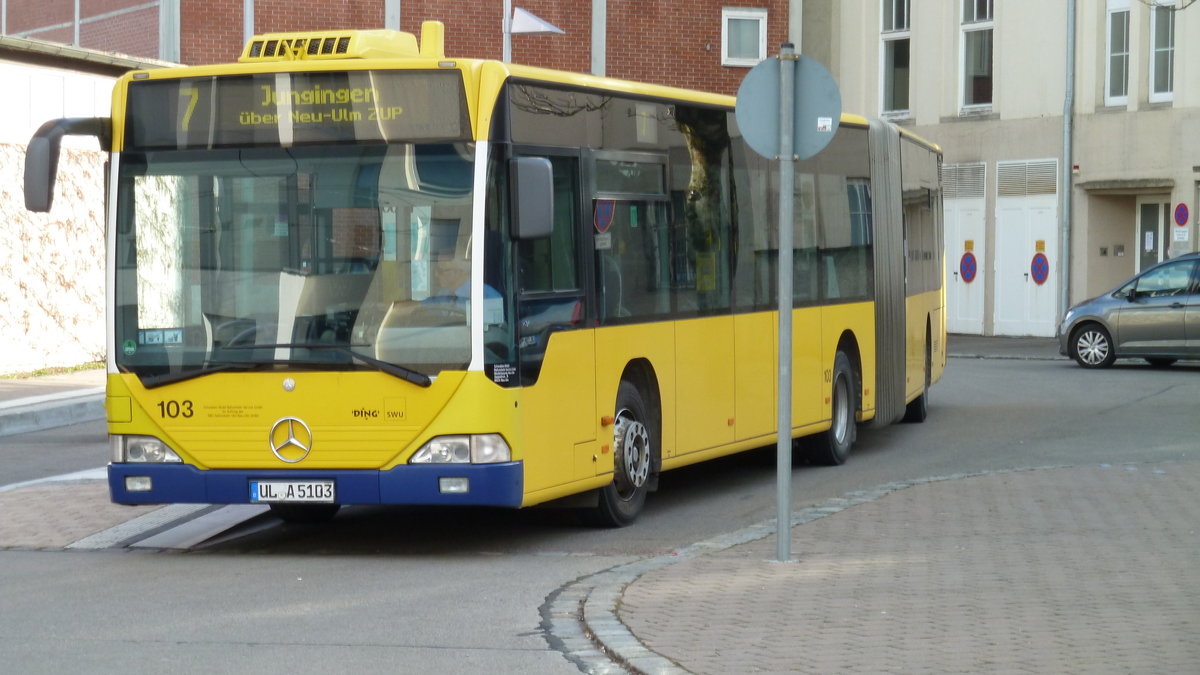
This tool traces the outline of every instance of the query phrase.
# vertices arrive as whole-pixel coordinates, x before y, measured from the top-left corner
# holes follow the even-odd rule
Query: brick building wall
[[[691,0],[685,3],[649,3],[638,0],[608,0],[607,76],[733,95],[748,71],[747,67],[722,66],[721,62],[722,8],[748,7],[768,9],[767,54],[774,54],[787,36],[788,0]]]
[[[254,33],[325,30],[332,29],[375,29],[384,27],[384,3],[380,0],[256,0],[254,4]],[[180,33],[180,54],[182,62],[188,64],[206,64],[235,61],[239,57],[244,46],[243,25],[244,25],[243,0],[206,0],[199,2],[184,0],[181,4]]]
[[[159,58],[159,7],[145,7],[134,11],[107,18],[82,23],[80,30],[80,46],[91,49],[132,55],[149,58]]]
[[[445,49],[448,56],[467,58],[501,59],[503,48],[502,21],[503,15],[503,5],[501,1],[464,3],[457,0],[404,0],[402,4],[400,29],[420,36],[420,25],[423,21],[434,20],[441,21],[445,26]]]
[[[608,0],[607,17],[606,76],[734,94],[748,68],[721,66],[722,8],[735,7],[767,8],[768,12],[767,53],[775,53],[787,36],[788,0],[678,0],[674,2],[646,2],[642,0]],[[520,7],[564,30],[564,35],[512,35],[512,62],[579,72],[591,71],[591,0],[521,0]],[[446,54],[453,56],[499,59],[502,55],[502,2],[464,3],[460,0],[405,0],[402,4],[401,30],[417,33],[423,20],[440,20],[446,25]]]
[[[181,2],[180,17],[180,61],[192,65],[235,61],[240,54],[244,45],[243,34],[243,0],[206,0],[202,2],[190,2],[186,1]]]
[[[149,58],[159,58],[159,3],[149,4],[143,0],[90,0],[80,4],[79,27],[79,47]],[[43,0],[6,0],[8,34],[74,45],[75,37],[75,18],[74,3]]]
[[[788,0],[607,0],[607,76],[734,94],[748,68],[721,65],[722,7],[750,7],[768,10],[767,53],[774,53],[786,37]],[[503,3],[499,0],[402,0],[400,29],[419,34],[421,21],[441,20],[446,26],[446,54],[451,57],[501,59],[503,51]],[[563,35],[512,35],[512,62],[579,72],[591,72],[592,0],[520,0],[521,8],[564,30]],[[81,5],[80,46],[158,59],[158,3],[148,4],[143,0],[91,0]],[[243,48],[244,0],[182,0],[180,10],[180,60],[188,65],[236,61]],[[254,33],[356,28],[373,29],[385,26],[383,0],[254,0]],[[37,0],[7,0],[9,33],[61,42],[72,43],[74,13],[72,3]],[[138,6],[138,11],[121,12]]]
[[[517,63],[586,73],[591,71],[591,28],[592,21],[590,0],[545,0],[527,1],[523,0],[520,4],[522,8],[563,30],[564,34],[544,35],[528,35],[518,34],[512,36],[512,62]],[[491,58],[501,58],[499,54]]]
[[[50,40],[61,41],[55,38],[46,37],[42,34],[48,27],[72,22],[74,18],[73,4],[68,2],[49,2],[45,0],[7,0],[6,5],[7,32],[14,36],[37,30],[28,37]],[[73,29],[67,27],[67,43],[72,40]]]

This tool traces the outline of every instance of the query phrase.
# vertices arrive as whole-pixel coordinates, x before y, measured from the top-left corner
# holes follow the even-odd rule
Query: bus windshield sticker
[[[512,363],[496,363],[485,365],[485,370],[491,380],[497,384],[507,384],[513,381],[517,374],[518,370],[516,365]]]

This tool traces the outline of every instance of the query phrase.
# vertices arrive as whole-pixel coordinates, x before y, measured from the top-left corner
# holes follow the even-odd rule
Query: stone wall
[[[70,366],[103,360],[105,352],[105,318],[103,152],[62,148],[54,205],[50,214],[32,213],[24,209],[23,186],[25,147],[13,144],[0,144],[0,374],[22,373],[48,367]]]

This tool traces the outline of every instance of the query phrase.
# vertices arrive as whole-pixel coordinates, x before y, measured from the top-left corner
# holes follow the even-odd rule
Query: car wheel
[[[1074,331],[1070,343],[1070,350],[1072,358],[1081,366],[1085,368],[1102,368],[1111,366],[1116,358],[1110,334],[1102,325],[1092,323],[1081,326]]]

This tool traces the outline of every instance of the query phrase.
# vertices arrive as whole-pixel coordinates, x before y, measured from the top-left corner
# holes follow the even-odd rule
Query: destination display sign
[[[125,149],[173,149],[297,145],[323,143],[438,141],[467,140],[469,121],[461,75],[455,70],[429,71],[361,71],[282,73],[133,81],[129,86],[126,120]]]

